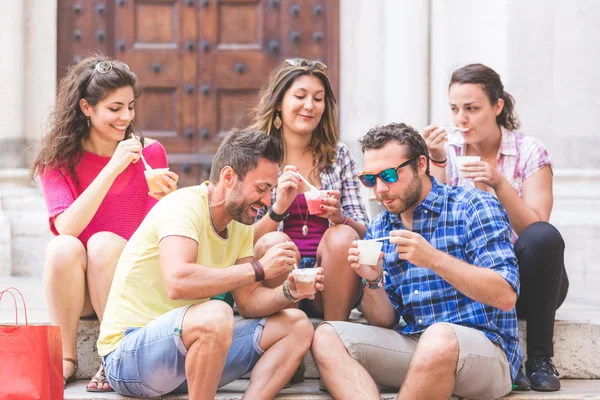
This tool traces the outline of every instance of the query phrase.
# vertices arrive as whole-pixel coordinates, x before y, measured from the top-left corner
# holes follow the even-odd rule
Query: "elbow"
[[[237,308],[239,315],[245,319],[252,319],[258,317],[258,315],[252,311],[250,307],[249,307],[245,304],[237,303],[236,301]]]
[[[172,276],[164,280],[166,292],[168,296],[171,300],[183,300],[185,299],[183,287],[181,284],[182,280],[175,276]]]
[[[517,300],[517,296],[514,290],[511,288],[510,292],[505,295],[501,300],[500,304],[496,306],[503,311],[508,312],[514,309],[516,305]]]

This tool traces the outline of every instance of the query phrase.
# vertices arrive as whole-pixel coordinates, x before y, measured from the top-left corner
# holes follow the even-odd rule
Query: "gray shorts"
[[[369,373],[378,385],[393,388],[399,388],[406,377],[411,359],[417,346],[420,335],[404,335],[393,330],[361,324],[335,321],[337,322],[325,322],[334,328],[351,356],[359,362]],[[509,363],[503,350],[491,341],[480,331],[467,327],[451,324],[445,324],[454,330],[459,342],[459,357],[456,369],[454,395],[471,399],[494,399],[502,397],[512,390],[512,382]]]
[[[172,310],[141,328],[130,328],[125,331],[123,338],[116,349],[105,357],[103,361],[108,381],[115,390],[122,395],[138,397],[156,397],[169,393],[187,393],[187,382],[185,372],[185,359],[187,352],[181,337],[183,318],[189,306]],[[232,343],[228,352],[224,369],[219,383],[219,387],[234,381],[251,371],[264,352],[259,345],[267,318],[257,319],[245,319],[238,317],[235,322]]]

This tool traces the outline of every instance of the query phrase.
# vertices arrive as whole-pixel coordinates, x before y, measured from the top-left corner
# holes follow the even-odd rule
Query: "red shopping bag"
[[[0,301],[5,294],[12,296],[15,306],[15,326],[0,325],[0,400],[64,400],[62,369],[62,353],[60,327],[56,326],[32,326],[28,325],[25,302],[21,293],[16,288],[9,288],[0,292]],[[19,294],[23,303],[25,319],[25,325],[18,325],[18,310],[15,292]]]

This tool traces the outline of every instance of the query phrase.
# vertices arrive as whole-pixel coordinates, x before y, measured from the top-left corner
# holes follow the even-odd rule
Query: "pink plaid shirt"
[[[551,166],[551,161],[547,151],[541,141],[532,137],[501,127],[502,137],[497,158],[497,168],[506,178],[522,198],[522,189],[524,181],[533,175],[546,165]],[[472,179],[459,178],[456,157],[465,155],[466,146],[461,135],[450,135],[446,148],[447,157],[446,174],[446,181],[451,186],[475,187]],[[513,244],[518,237],[513,229]]]

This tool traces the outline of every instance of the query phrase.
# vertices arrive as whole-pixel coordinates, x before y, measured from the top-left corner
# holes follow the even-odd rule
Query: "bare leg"
[[[45,263],[43,276],[47,304],[52,324],[60,326],[62,337],[62,347],[63,357],[77,359],[77,332],[79,319],[83,315],[88,315],[93,311],[89,303],[84,307],[86,297],[85,274],[87,266],[86,251],[82,243],[77,238],[67,235],[59,235],[51,240],[46,249]],[[74,372],[75,366],[70,362],[63,361],[63,377],[70,377]]]
[[[410,365],[407,376],[397,399],[410,399],[421,398],[446,400],[452,395],[455,379],[455,373],[458,361],[459,349],[458,340],[453,330],[445,324],[434,324],[425,330],[419,341]]]
[[[88,242],[87,280],[91,301],[100,323],[103,317],[116,266],[123,249],[127,243],[125,239],[111,232],[100,232],[93,235]]]
[[[365,399],[363,400],[379,399],[379,393],[375,383],[369,374],[359,362],[352,358],[333,327],[327,324],[323,324],[316,329],[312,345],[312,352],[321,377],[323,381],[333,398],[338,399]]]
[[[214,399],[223,370],[230,345],[232,341],[234,326],[233,310],[227,304],[221,301],[215,300],[190,307],[184,317],[182,331],[182,340],[188,351],[185,361],[186,376],[188,384],[189,398],[195,400]]]
[[[125,239],[111,232],[98,232],[89,239],[87,245],[88,250],[87,257],[87,281],[90,299],[99,321],[102,322],[103,315],[105,310],[110,288],[118,260],[127,242]],[[110,388],[109,383],[101,378],[97,375],[88,385],[88,388],[96,388],[102,390],[106,390]]]
[[[318,261],[317,266],[323,267],[326,280],[325,289],[317,295],[314,301],[315,307],[324,311],[324,320],[333,321],[339,320],[344,321],[348,320],[352,308],[358,299],[360,284],[360,278],[352,269],[348,260],[348,251],[353,241],[359,239],[358,234],[350,227],[346,225],[337,225],[329,228],[325,233],[319,245],[317,255]]]
[[[251,374],[250,384],[242,398],[247,399],[273,399],[290,379],[300,364],[304,356],[309,349],[313,336],[313,325],[302,311],[291,309],[286,309],[272,316],[268,319],[259,344],[265,352],[255,366]]]

